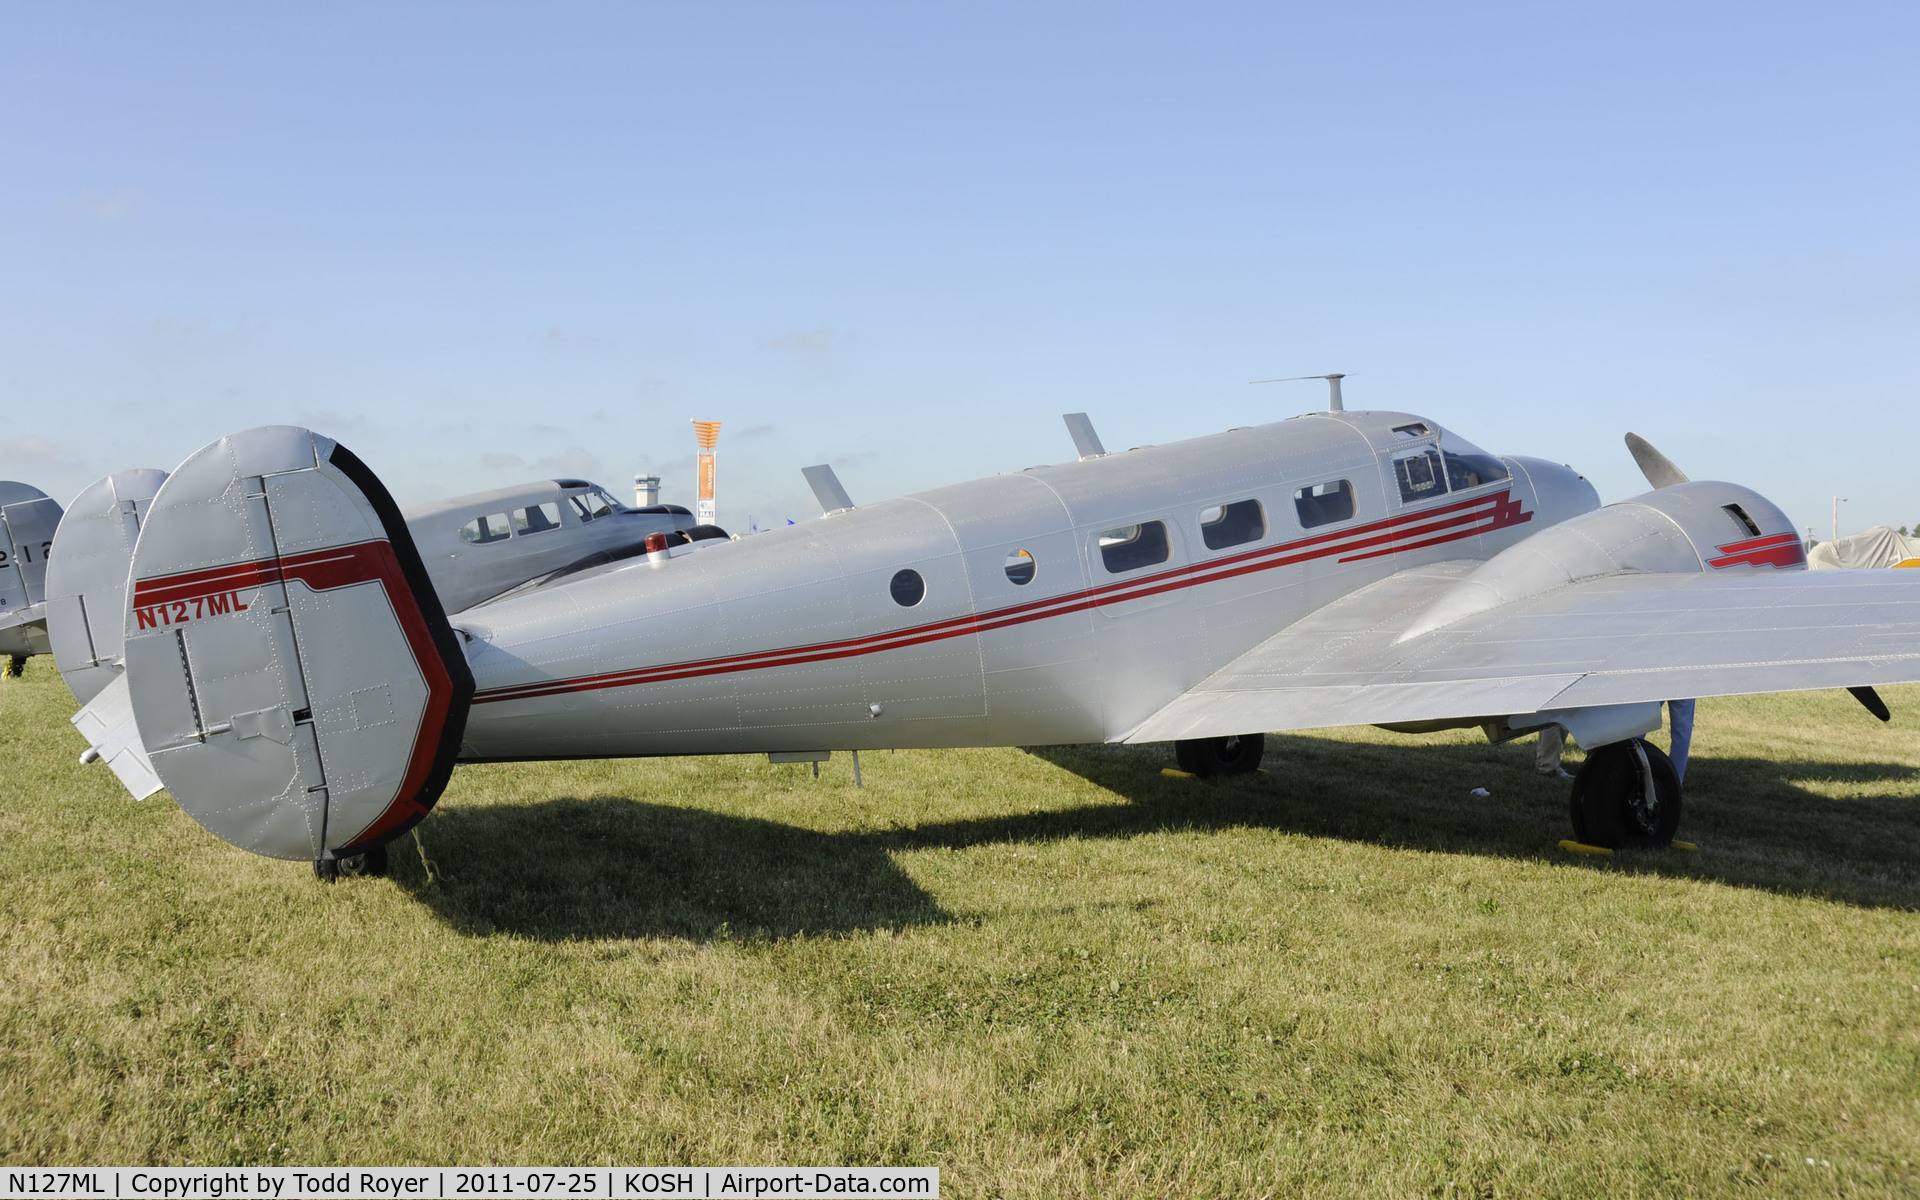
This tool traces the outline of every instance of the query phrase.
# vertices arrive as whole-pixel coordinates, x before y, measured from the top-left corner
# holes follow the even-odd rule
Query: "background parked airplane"
[[[26,657],[47,652],[44,612],[44,580],[52,539],[63,512],[58,504],[38,489],[20,482],[0,481],[0,655],[5,655],[5,672],[17,675]]]

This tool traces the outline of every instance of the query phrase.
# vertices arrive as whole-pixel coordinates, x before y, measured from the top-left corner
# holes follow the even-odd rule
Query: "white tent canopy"
[[[1879,525],[1814,547],[1808,557],[1809,567],[1817,569],[1882,568],[1900,566],[1920,567],[1920,539],[1903,536],[1887,525]]]

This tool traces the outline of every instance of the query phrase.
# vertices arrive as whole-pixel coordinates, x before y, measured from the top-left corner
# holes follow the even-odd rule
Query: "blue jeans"
[[[1684,782],[1694,723],[1695,703],[1693,699],[1667,701],[1671,739],[1669,756],[1680,779]]]

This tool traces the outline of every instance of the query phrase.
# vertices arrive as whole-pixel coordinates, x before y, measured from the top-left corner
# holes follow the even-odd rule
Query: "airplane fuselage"
[[[1493,458],[1409,413],[1328,413],[954,485],[862,506],[743,540],[646,560],[455,614],[477,685],[461,760],[1064,743],[1120,739],[1174,697],[1291,623],[1345,594],[1407,567],[1443,560],[1484,560],[1545,526],[1598,507],[1597,494],[1573,469],[1533,458]]]

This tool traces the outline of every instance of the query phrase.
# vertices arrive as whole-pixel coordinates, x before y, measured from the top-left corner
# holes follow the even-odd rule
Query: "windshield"
[[[1448,431],[1442,430],[1440,440],[1448,484],[1451,490],[1458,491],[1509,478],[1509,473],[1497,457],[1487,453],[1469,441]]]

